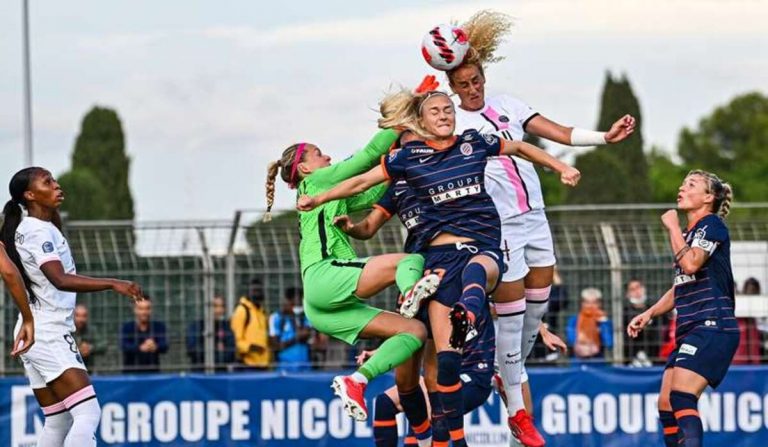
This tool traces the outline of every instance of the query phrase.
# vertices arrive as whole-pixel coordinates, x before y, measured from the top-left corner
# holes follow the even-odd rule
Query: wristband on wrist
[[[571,133],[571,146],[589,146],[602,145],[606,144],[605,136],[605,132],[601,132],[582,129],[574,127]]]

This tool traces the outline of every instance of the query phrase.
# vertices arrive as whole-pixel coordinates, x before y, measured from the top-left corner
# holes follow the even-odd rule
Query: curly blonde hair
[[[470,49],[462,65],[474,64],[482,68],[489,64],[497,62],[504,58],[494,54],[504,38],[509,32],[513,23],[511,17],[506,14],[490,10],[481,10],[475,14],[460,26],[466,33],[470,44]]]

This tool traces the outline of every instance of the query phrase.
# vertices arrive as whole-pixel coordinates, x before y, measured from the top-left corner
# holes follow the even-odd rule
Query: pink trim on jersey
[[[503,303],[495,303],[495,307],[497,314],[503,314],[516,313],[525,311],[526,307],[526,301],[521,299],[515,301]]]
[[[550,295],[551,290],[551,286],[544,288],[530,289],[526,287],[525,292],[526,301],[533,302],[543,302],[547,301]]]
[[[489,105],[483,112],[486,116],[494,122],[499,131],[506,130],[510,127],[508,122],[502,122],[500,119],[501,115],[494,109]]]
[[[69,396],[63,400],[63,403],[66,408],[71,408],[81,402],[96,395],[95,391],[92,385],[91,385],[77,391]]]
[[[507,157],[503,156],[498,158],[506,173],[508,178],[516,193],[517,204],[521,214],[530,211],[531,207],[528,206],[526,193],[523,185],[522,180],[517,171],[512,160]]]
[[[66,407],[63,402],[59,402],[49,406],[43,407],[42,406],[42,410],[45,416],[47,416],[56,413],[62,412],[66,410]]]

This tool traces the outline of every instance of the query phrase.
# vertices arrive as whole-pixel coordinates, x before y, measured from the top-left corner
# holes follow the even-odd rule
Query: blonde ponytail
[[[275,188],[275,181],[279,170],[282,166],[281,160],[271,162],[268,166],[268,173],[266,183],[266,189],[267,209],[263,217],[263,222],[270,222],[272,219],[271,211],[274,204]]]
[[[731,204],[733,200],[733,191],[731,185],[728,183],[722,183],[723,191],[723,198],[718,210],[717,213],[721,218],[725,219],[730,211]]]

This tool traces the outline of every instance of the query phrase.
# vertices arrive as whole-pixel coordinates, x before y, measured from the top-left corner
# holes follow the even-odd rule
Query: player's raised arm
[[[505,155],[516,155],[532,162],[551,169],[561,174],[561,181],[565,184],[571,186],[576,186],[580,179],[580,171],[559,160],[540,148],[522,141],[501,140],[502,144],[501,153]]]
[[[309,211],[325,203],[335,200],[351,197],[387,180],[382,168],[377,166],[365,173],[351,178],[340,183],[331,189],[313,197],[309,196],[304,196],[300,197],[297,203],[297,210],[302,211]]]

